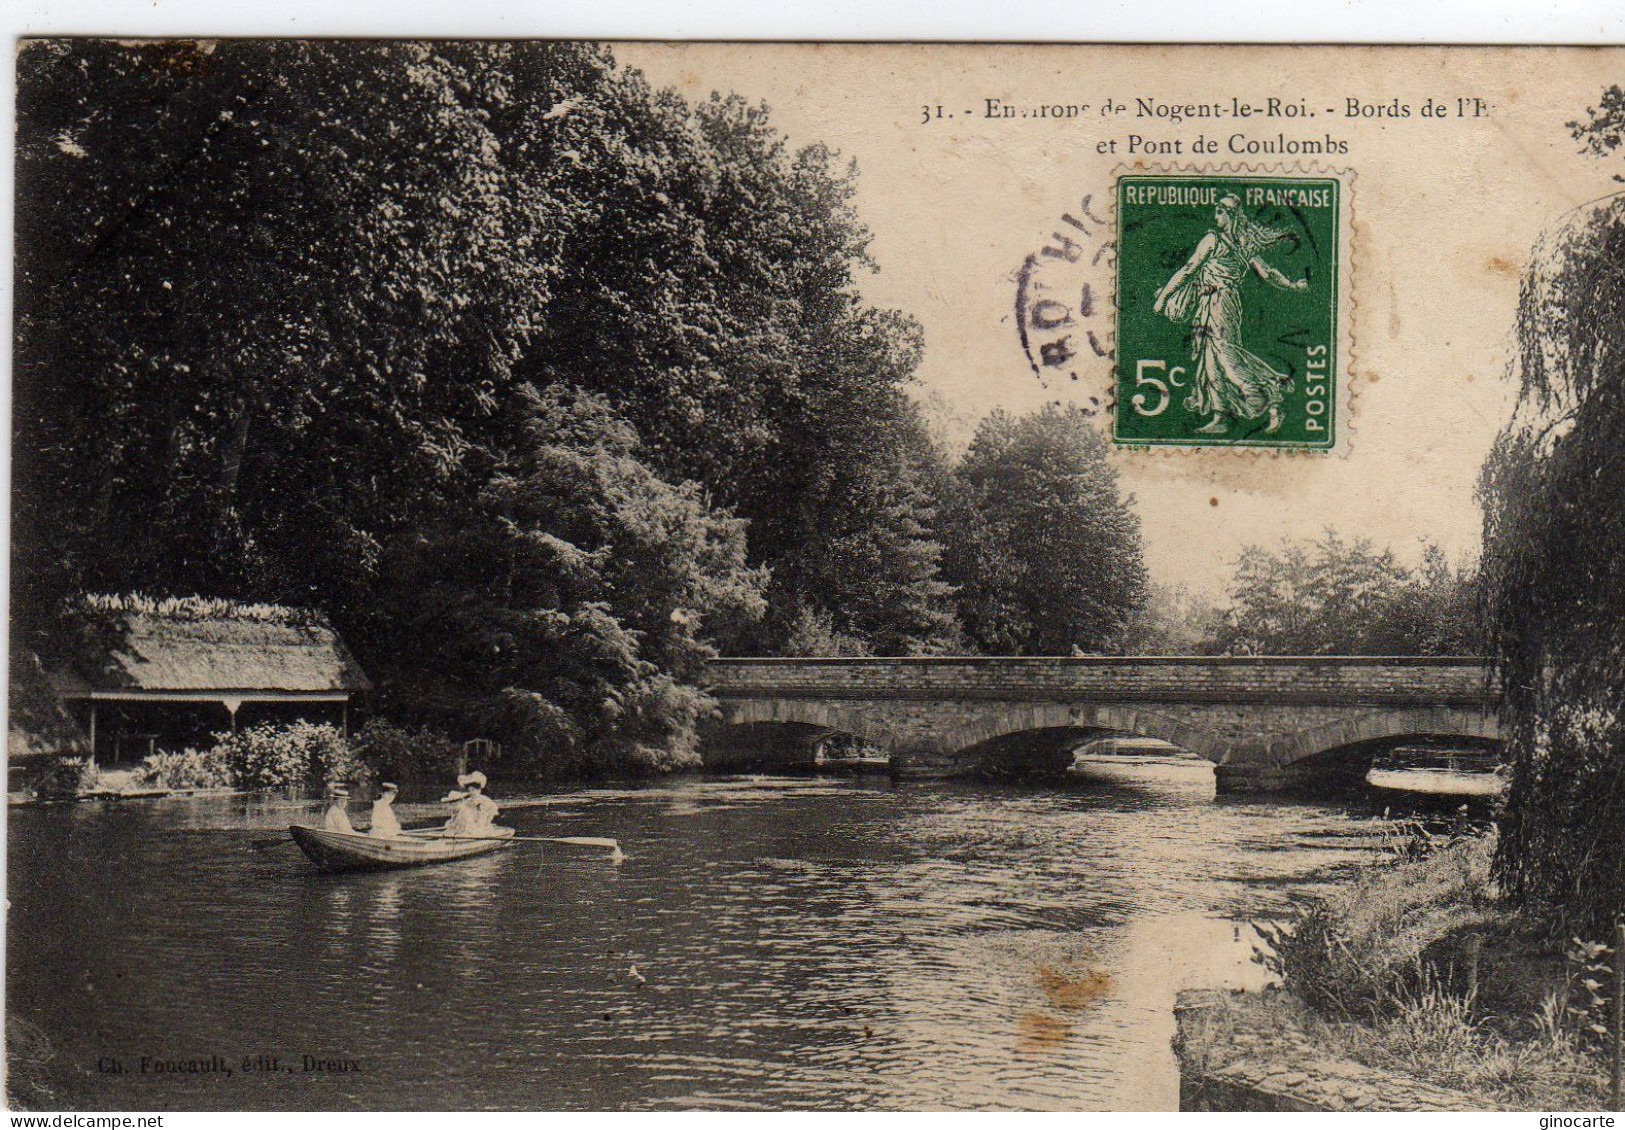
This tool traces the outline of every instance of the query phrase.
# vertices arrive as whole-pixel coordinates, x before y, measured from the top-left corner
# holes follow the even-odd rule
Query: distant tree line
[[[1149,608],[1142,618],[1142,650],[1175,653],[1188,649],[1198,654],[1265,655],[1481,655],[1487,649],[1485,607],[1478,569],[1453,567],[1439,547],[1425,542],[1418,566],[1404,565],[1390,548],[1376,546],[1368,539],[1347,540],[1331,529],[1315,540],[1284,541],[1274,550],[1249,545],[1238,556],[1223,604],[1209,604],[1181,592],[1164,595],[1172,617]]]

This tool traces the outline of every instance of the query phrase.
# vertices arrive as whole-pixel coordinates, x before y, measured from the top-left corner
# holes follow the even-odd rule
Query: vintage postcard
[[[1625,1079],[1625,49],[82,39],[17,44],[5,1034],[6,1101],[15,1111],[1620,1110]]]

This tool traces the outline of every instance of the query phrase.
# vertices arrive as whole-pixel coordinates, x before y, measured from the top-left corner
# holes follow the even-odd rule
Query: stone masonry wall
[[[1481,1098],[1343,1059],[1316,1045],[1292,1019],[1289,1010],[1272,1006],[1271,996],[1207,990],[1181,992],[1177,999],[1175,1051],[1180,1071],[1180,1110],[1185,1111],[1376,1111],[1399,1112],[1482,1111],[1499,1109]]]
[[[1326,751],[1399,735],[1436,734],[1492,739],[1497,735],[1484,663],[1472,660],[1396,658],[1155,658],[742,659],[713,661],[707,673],[729,724],[791,723],[853,733],[893,750],[894,764],[903,775],[951,775],[983,763],[1065,757],[1069,739],[1093,732],[1125,732],[1169,741],[1219,764],[1221,787],[1240,790],[1287,787],[1305,776],[1293,766]],[[1032,734],[1057,733],[1049,748]],[[1329,762],[1315,769],[1317,777],[1336,773]]]
[[[1119,702],[1290,702],[1295,703],[1483,706],[1490,698],[1483,660],[1410,657],[1091,657],[1069,658],[933,657],[901,659],[720,659],[708,664],[708,679],[718,694],[883,698],[893,699],[992,698],[1007,700],[1088,700]]]

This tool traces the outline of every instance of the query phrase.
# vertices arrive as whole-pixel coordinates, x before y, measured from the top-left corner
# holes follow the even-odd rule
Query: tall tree
[[[597,394],[525,387],[517,395],[518,436],[471,508],[452,508],[397,549],[388,565],[400,580],[381,609],[384,631],[394,642],[379,661],[396,712],[465,736],[482,734],[506,739],[530,766],[568,774],[603,768],[633,771],[694,766],[695,723],[711,702],[697,690],[704,660],[715,654],[706,633],[761,614],[762,573],[746,567],[744,523],[709,507],[696,483],[668,484],[640,461],[638,436]]]
[[[958,608],[966,633],[986,653],[1025,655],[1113,651],[1125,645],[1125,633],[1145,599],[1147,586],[1138,519],[1107,460],[1109,445],[1089,417],[1075,407],[1050,406],[1018,419],[998,410],[984,419],[955,475],[956,489],[941,529],[946,545],[943,576],[958,588]]]
[[[857,170],[820,145],[790,152],[763,106],[720,95],[691,108],[673,94],[650,92],[635,72],[614,78],[615,99],[576,103],[560,118],[575,157],[559,175],[572,197],[592,201],[587,220],[568,234],[541,329],[523,363],[538,381],[570,383],[602,392],[648,437],[647,457],[670,476],[700,481],[750,523],[751,560],[772,569],[771,613],[756,630],[728,642],[738,649],[777,650],[802,618],[826,616],[859,647],[891,654],[933,650],[953,634],[934,564],[940,549],[926,533],[930,501],[917,487],[923,427],[907,392],[920,351],[918,328],[905,317],[864,304],[855,279],[875,266],[868,253],[869,234],[852,207]]]
[[[1538,245],[1522,282],[1514,367],[1521,393],[1514,418],[1498,439],[1480,478],[1485,511],[1485,568],[1502,694],[1502,725],[1514,767],[1495,860],[1503,884],[1516,896],[1545,907],[1568,929],[1603,930],[1625,903],[1625,624],[1625,371],[1625,195],[1614,195],[1574,211]],[[1625,94],[1616,86],[1605,92],[1598,107],[1570,127],[1584,149],[1616,162],[1625,138]]]
[[[483,103],[494,94],[481,76],[426,46],[294,42],[129,44],[83,42],[30,44],[20,56],[16,467],[19,484],[16,558],[21,606],[41,608],[51,588],[146,588],[347,604],[371,584],[382,538],[461,471],[475,433],[503,396],[528,316],[546,302],[545,265],[525,252],[534,197],[504,173]]]

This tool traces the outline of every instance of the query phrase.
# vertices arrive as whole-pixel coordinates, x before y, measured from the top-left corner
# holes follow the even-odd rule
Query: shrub
[[[38,777],[33,780],[32,789],[35,796],[43,798],[56,798],[76,796],[94,790],[99,778],[99,772],[92,758],[84,757],[59,756],[50,759]]]
[[[835,624],[833,615],[828,610],[803,608],[798,611],[781,652],[788,656],[833,657],[866,656],[872,653],[861,637],[840,632]]]
[[[413,731],[376,718],[369,721],[356,736],[353,742],[354,754],[374,776],[420,780],[445,776],[456,768],[461,751],[460,746],[440,731],[428,728]]]
[[[615,726],[591,748],[591,764],[613,772],[637,775],[648,775],[701,767],[696,726],[698,719],[714,706],[714,700],[699,690],[660,674],[633,683],[615,704]]]
[[[1553,1019],[1581,1045],[1602,1053],[1617,1035],[1610,1032],[1608,1022],[1614,995],[1622,988],[1615,983],[1612,960],[1613,948],[1605,944],[1574,938],[1566,949],[1563,982],[1550,992],[1542,1010],[1544,1026],[1550,1029]]]
[[[268,724],[240,730],[232,734],[217,734],[216,752],[228,766],[232,782],[243,788],[278,788],[338,779],[349,779],[365,775],[365,768],[351,749],[343,734],[334,726],[301,721],[285,726]]]
[[[1425,955],[1432,947],[1496,920],[1498,897],[1490,876],[1494,836],[1477,836],[1457,841],[1422,858],[1374,868],[1328,898],[1307,904],[1292,923],[1280,928],[1257,927],[1272,952],[1260,952],[1258,959],[1281,979],[1286,988],[1319,1012],[1342,1017],[1390,1014],[1408,994],[1420,992],[1427,982]]]
[[[230,787],[234,782],[231,768],[221,748],[217,747],[205,751],[189,748],[180,752],[157,752],[144,759],[138,771],[136,779],[141,786],[169,789],[214,788]]]
[[[1324,1042],[1357,1061],[1446,1087],[1485,1095],[1513,1109],[1568,1110],[1597,1107],[1606,1102],[1602,1059],[1588,1052],[1571,1031],[1558,1027],[1506,1034],[1476,1017],[1470,1001],[1449,992],[1436,980],[1427,975],[1415,988],[1397,993],[1390,1013],[1374,1025],[1344,1024],[1310,1026]]]

